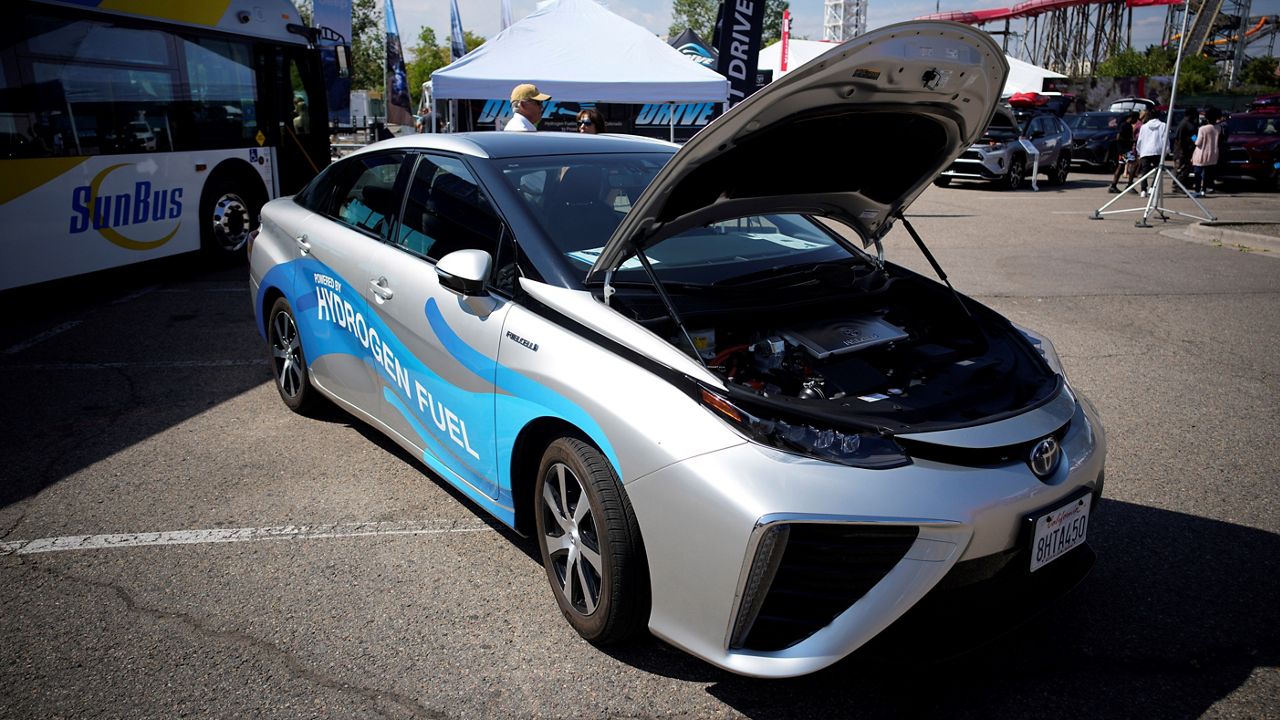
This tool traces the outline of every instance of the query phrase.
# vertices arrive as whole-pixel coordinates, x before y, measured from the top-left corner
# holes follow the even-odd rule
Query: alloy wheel
[[[544,535],[543,539],[548,558],[558,583],[557,590],[576,612],[585,616],[594,613],[600,602],[603,563],[600,553],[600,543],[595,516],[588,495],[573,470],[563,463],[557,462],[549,467],[543,486],[542,506]]]
[[[281,393],[290,398],[296,398],[302,390],[303,370],[301,356],[301,347],[296,326],[292,317],[286,312],[278,312],[272,322],[271,349],[276,377]]]

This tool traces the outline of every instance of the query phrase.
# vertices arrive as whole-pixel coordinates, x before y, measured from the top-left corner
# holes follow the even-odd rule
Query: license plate
[[[1030,571],[1035,571],[1062,556],[1085,542],[1092,494],[1086,494],[1045,514],[1035,518],[1031,552]]]

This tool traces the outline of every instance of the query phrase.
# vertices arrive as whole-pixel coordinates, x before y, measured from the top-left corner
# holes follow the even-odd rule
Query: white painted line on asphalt
[[[141,289],[112,301],[112,305],[118,305],[126,303],[144,296],[153,292],[159,289],[160,285],[153,285]]]
[[[489,530],[490,526],[480,519],[458,521],[390,522],[279,526],[273,527],[212,529],[53,537],[22,541],[0,542],[0,556],[147,546],[247,542],[270,540],[301,540],[400,535],[423,535],[468,533]]]
[[[77,326],[82,322],[78,320],[64,323],[28,339],[20,342],[4,350],[2,354],[11,355],[27,349],[41,342]]]
[[[77,370],[145,368],[143,369],[202,368],[233,367],[261,365],[266,366],[266,360],[260,358],[256,359],[202,360],[146,361],[135,361],[88,363],[42,363],[16,364],[5,366],[11,368],[50,370]]]

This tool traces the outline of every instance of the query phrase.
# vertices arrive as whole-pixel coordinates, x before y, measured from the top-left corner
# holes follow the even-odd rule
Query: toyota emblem
[[[1052,474],[1056,470],[1061,454],[1060,447],[1055,437],[1046,437],[1035,445],[1029,455],[1028,464],[1030,468],[1037,477],[1043,479]]]

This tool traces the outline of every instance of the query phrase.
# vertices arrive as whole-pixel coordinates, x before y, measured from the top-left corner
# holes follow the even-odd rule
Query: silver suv
[[[1033,166],[1032,160],[1019,141],[1024,136],[1039,152],[1039,172],[1046,175],[1049,183],[1057,185],[1065,183],[1070,166],[1072,134],[1068,126],[1059,118],[1051,114],[1043,114],[1029,117],[1024,131],[1008,106],[1000,106],[980,139],[964,152],[934,181],[936,185],[947,187],[953,179],[992,180],[1007,189],[1018,189],[1029,175]]]

